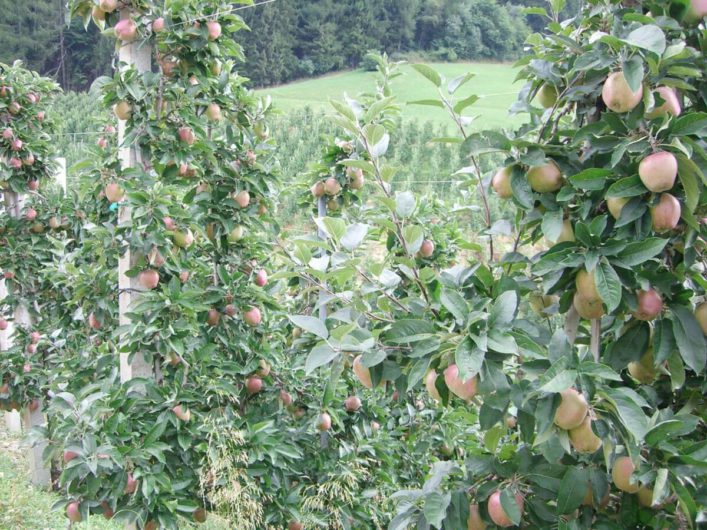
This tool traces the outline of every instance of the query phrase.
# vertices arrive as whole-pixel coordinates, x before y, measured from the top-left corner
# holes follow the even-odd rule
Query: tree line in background
[[[419,0],[277,0],[277,2],[241,12],[252,30],[240,37],[248,61],[243,72],[258,87],[360,66],[368,50],[381,50],[393,55],[420,55],[426,58],[446,61],[465,60],[511,60],[518,57],[524,40],[530,30],[539,30],[545,22],[539,17],[524,14],[522,8],[548,4],[545,0],[441,0],[434,2]],[[0,22],[0,62],[11,63],[19,58],[31,69],[55,78],[65,90],[86,90],[93,79],[110,72],[113,46],[93,24],[85,31],[81,22],[75,19],[67,26],[63,13],[64,0],[49,0],[43,3],[34,3],[0,0],[0,10],[5,15]],[[567,10],[574,11],[579,0],[569,0]]]

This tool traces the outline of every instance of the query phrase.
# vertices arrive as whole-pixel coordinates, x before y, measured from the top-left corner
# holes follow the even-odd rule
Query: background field
[[[523,120],[523,116],[509,116],[508,109],[514,101],[522,83],[513,83],[517,71],[509,64],[489,63],[428,63],[450,80],[469,71],[477,75],[458,92],[464,96],[475,94],[482,98],[464,113],[470,116],[479,116],[475,123],[477,129],[502,127],[521,124]],[[272,95],[276,107],[286,112],[309,107],[316,111],[329,111],[329,99],[341,99],[344,93],[354,96],[361,92],[373,89],[375,85],[375,73],[357,70],[323,76],[319,78],[295,82],[278,87],[260,90],[259,93]],[[436,92],[434,86],[409,65],[404,65],[401,70],[404,74],[393,82],[393,90],[402,103],[417,100],[435,98]],[[416,118],[423,122],[429,120],[439,124],[449,124],[449,117],[442,109],[426,106],[406,105],[403,112],[403,118]]]

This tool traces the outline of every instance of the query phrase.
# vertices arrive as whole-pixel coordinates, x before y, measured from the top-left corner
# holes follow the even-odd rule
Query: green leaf
[[[636,396],[634,392],[626,388],[618,388],[614,389],[606,389],[607,396],[614,406],[618,415],[628,431],[634,438],[638,442],[642,441],[648,430],[648,421],[640,406],[636,401]]]
[[[476,74],[469,72],[451,80],[448,84],[447,90],[450,95],[453,95],[459,88],[465,84],[470,80],[475,77]]]
[[[403,343],[418,342],[428,338],[435,333],[436,329],[433,323],[424,320],[408,319],[403,319],[395,322],[384,335],[384,339],[390,342]]]
[[[325,340],[328,338],[329,334],[325,324],[319,319],[311,316],[301,315],[292,315],[287,317],[297,326]]]
[[[673,314],[673,332],[680,354],[686,365],[692,369],[695,373],[700,374],[705,367],[707,360],[707,345],[699,323],[692,312],[683,306],[673,305],[670,308]]]
[[[336,358],[340,354],[326,343],[320,343],[312,349],[305,363],[305,370],[308,375],[318,368],[327,364]]]
[[[451,494],[447,493],[443,494],[435,491],[425,496],[425,502],[423,512],[428,523],[437,529],[441,528],[445,517],[447,509],[451,501]]]
[[[573,386],[577,377],[577,371],[573,370],[562,370],[539,389],[544,392],[551,392],[558,393],[565,390],[571,386]]]
[[[348,226],[345,233],[341,239],[341,243],[344,248],[350,251],[352,251],[358,247],[364,240],[368,232],[368,225],[356,223]]]
[[[410,392],[423,378],[429,367],[431,360],[428,356],[424,358],[420,359],[412,366],[408,375],[407,382],[407,391]]]
[[[622,377],[610,367],[604,364],[587,361],[583,361],[579,367],[579,372],[584,375],[594,378],[598,378],[616,381],[622,381]]]
[[[424,231],[419,225],[410,225],[403,228],[403,236],[406,243],[408,255],[412,256],[418,252],[424,239]]]
[[[644,25],[631,32],[623,42],[631,45],[654,53],[658,55],[662,55],[666,47],[666,40],[665,35],[661,29],[655,25]]]
[[[534,205],[534,196],[526,175],[519,166],[514,166],[511,175],[511,187],[514,199],[521,208],[528,210],[532,209]]]
[[[446,108],[441,100],[425,99],[423,100],[419,100],[409,101],[408,104],[411,105],[432,106],[440,108]]]
[[[437,87],[440,87],[442,83],[441,75],[429,66],[424,64],[413,64],[411,67],[421,74],[431,82]]]
[[[572,466],[569,466],[566,471],[560,483],[557,500],[557,510],[559,514],[568,514],[572,512],[580,506],[587,492],[589,481],[589,475],[586,469]]]
[[[550,210],[546,211],[542,218],[541,228],[544,235],[549,242],[555,242],[559,239],[563,226],[563,211],[559,209],[554,211]]]
[[[644,63],[640,56],[635,56],[623,63],[623,71],[628,84],[630,88],[633,92],[638,92],[639,89],[643,81],[644,73]]]
[[[595,269],[594,276],[597,290],[607,308],[609,313],[613,312],[621,302],[622,292],[621,282],[616,272],[604,258]]]
[[[415,196],[411,191],[397,192],[395,198],[396,208],[396,212],[399,217],[404,219],[410,217],[414,213],[416,206],[416,201]]]
[[[468,304],[464,299],[457,291],[444,287],[441,294],[440,299],[442,304],[455,318],[460,323],[465,322],[469,312]]]
[[[514,320],[518,306],[518,294],[514,291],[505,291],[496,299],[491,308],[489,315],[489,327],[503,327],[508,325]]]
[[[470,337],[466,337],[458,344],[455,354],[455,362],[458,368],[461,379],[465,381],[477,375],[481,370],[485,356],[484,352],[476,346]]]
[[[707,129],[707,113],[703,112],[691,112],[681,116],[675,120],[670,128],[671,135],[676,136],[685,136],[698,134],[703,134]]]
[[[472,95],[468,97],[461,100],[454,105],[454,111],[456,114],[460,114],[467,108],[475,103],[479,100],[479,96],[475,95]]]
[[[617,255],[621,265],[627,268],[642,264],[660,254],[668,243],[668,239],[654,237],[630,243],[621,251]]]
[[[505,489],[501,492],[500,499],[502,508],[514,525],[519,525],[521,518],[521,512],[513,493],[510,489]]]
[[[635,176],[623,178],[612,184],[607,191],[606,196],[608,198],[620,198],[641,196],[647,192],[647,190],[638,175],[633,175]]]
[[[598,168],[589,168],[569,178],[570,182],[575,188],[585,190],[600,190],[604,189],[607,180],[613,173],[611,170]]]
[[[697,164],[683,155],[677,155],[679,174],[679,178],[685,192],[685,203],[690,213],[694,212],[699,202],[700,196],[699,184],[698,183],[700,179],[704,181],[704,176]]]

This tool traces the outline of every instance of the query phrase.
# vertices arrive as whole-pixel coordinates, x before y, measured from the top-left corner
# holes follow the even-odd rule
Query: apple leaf
[[[589,485],[589,475],[586,469],[577,467],[568,467],[560,483],[557,500],[557,510],[559,514],[568,514],[572,512],[580,506],[587,492]]]
[[[325,324],[318,318],[304,315],[292,315],[288,317],[293,324],[325,340],[328,338],[329,334]]]

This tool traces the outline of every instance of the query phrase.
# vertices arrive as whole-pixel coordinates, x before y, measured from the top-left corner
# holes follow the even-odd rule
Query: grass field
[[[473,72],[477,76],[456,93],[465,96],[475,94],[482,97],[477,103],[465,111],[465,115],[478,117],[475,123],[476,128],[494,128],[523,123],[523,116],[508,116],[508,110],[521,86],[521,82],[513,83],[516,72],[509,64],[479,63],[429,63],[449,80],[468,72]],[[352,96],[374,88],[374,73],[358,70],[334,74],[315,79],[304,80],[273,88],[263,89],[260,93],[269,94],[273,97],[276,107],[286,112],[291,110],[309,106],[316,110],[330,110],[329,99],[341,99],[345,92]],[[394,80],[393,86],[397,97],[403,102],[433,98],[437,95],[435,87],[409,65],[404,65],[402,69],[403,75]],[[404,117],[415,117],[423,121],[429,120],[439,123],[449,123],[448,115],[441,109],[427,106],[405,105]]]

